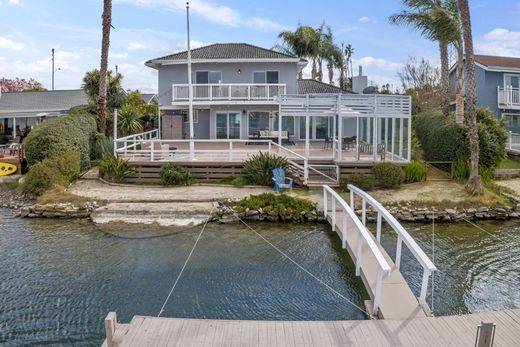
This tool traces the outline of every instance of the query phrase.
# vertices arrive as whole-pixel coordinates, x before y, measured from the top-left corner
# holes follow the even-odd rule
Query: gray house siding
[[[279,83],[286,84],[286,94],[298,94],[297,78],[297,65],[294,63],[277,62],[264,63],[248,62],[246,63],[204,63],[192,64],[192,80],[195,84],[195,75],[196,71],[222,71],[222,79],[221,83],[253,83],[253,71],[279,71]],[[171,106],[172,100],[172,84],[187,84],[188,80],[187,65],[182,64],[180,65],[168,65],[158,67],[159,83],[159,102],[162,107],[166,107]]]

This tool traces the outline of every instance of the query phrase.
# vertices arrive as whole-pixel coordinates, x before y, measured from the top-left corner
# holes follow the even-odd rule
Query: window
[[[253,83],[260,84],[268,83],[269,84],[275,84],[279,83],[279,72],[277,71],[257,71],[253,72]]]
[[[248,135],[253,136],[258,135],[258,131],[270,130],[270,112],[250,112],[248,116]]]
[[[520,75],[505,75],[505,86],[508,87],[518,89],[520,86]]]
[[[198,84],[216,84],[220,83],[222,79],[222,75],[221,71],[197,71],[195,75],[195,83]]]
[[[199,119],[198,114],[198,110],[193,110],[193,123],[196,124],[198,123]],[[184,111],[182,112],[183,118],[183,122],[185,123],[189,123],[189,120],[188,111]]]
[[[288,133],[292,136],[294,136],[295,132],[294,131],[295,127],[294,126],[295,118],[292,116],[285,116],[283,117],[282,118],[282,131],[288,131]],[[273,124],[273,130],[277,131],[278,129],[278,114],[277,111],[274,115]]]
[[[241,113],[220,113],[220,112],[216,114],[216,139],[240,139],[240,121]]]

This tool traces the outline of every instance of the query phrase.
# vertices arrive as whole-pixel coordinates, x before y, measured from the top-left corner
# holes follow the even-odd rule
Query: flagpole
[[[189,10],[189,0],[186,4],[187,26],[187,54],[188,76],[188,87],[189,107],[188,111],[189,121],[189,132],[190,140],[189,144],[190,150],[190,159],[194,161],[194,138],[193,115],[193,101],[192,78],[191,55],[190,33]]]

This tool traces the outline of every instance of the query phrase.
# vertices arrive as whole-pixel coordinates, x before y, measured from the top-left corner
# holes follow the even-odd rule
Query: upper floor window
[[[216,84],[220,83],[222,79],[222,75],[221,71],[196,71],[195,76],[195,83],[198,84]]]
[[[257,71],[253,72],[253,83],[262,84],[266,83],[271,84],[275,84],[279,83],[279,72],[277,71]]]
[[[508,87],[514,88],[516,89],[520,87],[520,75],[515,75],[509,74],[511,75],[505,75],[505,86]]]

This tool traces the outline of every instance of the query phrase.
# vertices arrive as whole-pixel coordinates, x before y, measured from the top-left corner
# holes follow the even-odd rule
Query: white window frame
[[[520,86],[520,74],[506,73],[504,73],[503,76],[503,84],[504,90],[507,86],[506,81],[507,77],[515,77],[519,78],[519,88]]]
[[[195,73],[194,77],[195,82],[194,84],[202,85],[207,84],[217,84],[215,83],[211,83],[210,74],[213,73],[219,73],[220,75],[220,79],[218,83],[221,83],[222,81],[222,71],[214,70],[196,70]],[[197,83],[197,73],[201,73],[203,72],[207,72],[208,74],[208,83]]]
[[[261,113],[268,113],[269,115],[269,131],[273,130],[277,130],[278,129],[273,129],[274,120],[274,116],[272,111],[258,110],[253,110],[248,110],[247,113],[246,124],[247,122],[247,135],[249,136],[253,136],[253,134],[250,134],[249,131],[249,119],[250,113],[256,113],[254,112]]]
[[[258,70],[252,72],[252,83],[255,84],[280,84],[280,70]],[[267,83],[267,72],[277,72],[278,76],[278,82],[276,83]],[[255,73],[263,73],[264,77],[264,83],[256,83],[254,80]]]
[[[193,124],[198,124],[199,122],[199,110],[193,110]],[[188,110],[185,115],[183,115],[184,124],[185,123],[189,123],[189,117]]]
[[[215,139],[218,139],[217,134],[217,114],[226,114],[227,116],[227,121],[226,128],[227,128],[226,132],[227,136],[226,140],[237,140],[242,139],[242,112],[240,111],[236,111],[218,110],[220,111],[215,111],[214,117],[214,121]],[[239,114],[240,123],[239,128],[239,135],[238,139],[230,139],[229,136],[229,114]],[[224,140],[226,139],[222,139],[220,140]]]

